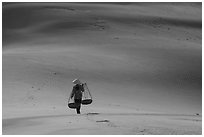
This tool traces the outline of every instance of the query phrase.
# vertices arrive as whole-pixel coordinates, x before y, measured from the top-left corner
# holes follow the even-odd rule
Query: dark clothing
[[[75,99],[74,102],[75,102],[77,114],[80,114],[81,102],[83,100],[79,99]]]
[[[73,87],[71,95],[71,99],[74,95],[74,99],[81,99],[82,97],[82,92],[84,92],[84,88],[83,85],[79,84],[77,84]]]
[[[71,95],[71,99],[74,95],[74,100],[76,107],[77,114],[80,114],[81,103],[82,99],[82,92],[84,92],[84,89],[83,84],[76,84],[73,88]]]
[[[74,103],[81,104],[81,101],[83,100],[79,99],[75,99],[74,101],[76,102]]]

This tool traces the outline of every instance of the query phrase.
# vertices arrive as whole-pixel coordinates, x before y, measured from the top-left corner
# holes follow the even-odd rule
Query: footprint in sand
[[[99,113],[87,113],[87,115],[99,115]]]
[[[97,120],[99,121],[95,121],[98,122],[111,122],[108,120]]]
[[[95,122],[100,123],[108,123],[106,124],[110,127],[119,127],[117,126],[113,123],[108,120],[99,120]]]

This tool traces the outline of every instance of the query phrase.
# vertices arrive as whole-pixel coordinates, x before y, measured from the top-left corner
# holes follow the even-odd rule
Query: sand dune
[[[202,96],[202,49],[201,45],[202,27],[202,8],[201,3],[108,3],[11,3],[4,3],[2,17],[3,28],[2,75],[3,125],[3,134],[124,134],[201,134]],[[75,111],[67,108],[67,100],[72,88],[72,80],[78,77],[82,81],[87,83],[93,95],[93,104],[82,107],[82,116],[75,115]],[[150,123],[142,123],[146,119],[150,119]],[[87,115],[91,113],[95,113],[100,115]],[[80,120],[83,124],[79,126]],[[135,126],[128,126],[129,123]],[[138,112],[143,114],[138,116]],[[148,124],[153,125],[148,128]],[[151,113],[159,114],[156,116]],[[113,115],[105,115],[110,113]],[[74,127],[70,127],[73,123]],[[107,129],[111,126],[111,130]]]

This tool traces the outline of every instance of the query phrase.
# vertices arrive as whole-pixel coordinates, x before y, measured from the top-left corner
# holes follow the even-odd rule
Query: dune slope
[[[197,3],[132,3],[134,4],[88,3],[14,3],[8,4],[4,3],[2,12],[3,26],[2,38],[3,36],[2,69],[3,133],[6,134],[76,134],[81,131],[79,134],[104,134],[105,129],[100,128],[94,132],[89,132],[82,129],[70,132],[66,131],[61,124],[57,133],[55,127],[51,126],[46,131],[40,132],[43,124],[35,123],[39,126],[29,126],[30,130],[22,131],[27,125],[30,117],[41,117],[34,122],[39,122],[42,116],[59,115],[61,121],[69,117],[75,117],[75,111],[67,108],[67,100],[72,88],[72,80],[75,78],[80,78],[82,82],[87,82],[93,96],[93,104],[82,108],[83,115],[79,117],[85,124],[88,113],[134,113],[133,117],[136,119],[135,113],[146,112],[144,113],[178,114],[193,115],[197,114],[202,115],[202,49],[201,45],[202,27],[201,4]],[[189,126],[186,132],[174,131],[177,129],[171,129],[173,132],[166,132],[166,134],[200,134],[201,128],[201,117],[197,116],[200,120],[183,123]],[[139,132],[134,132],[125,129],[120,132],[114,131],[106,132],[109,134],[139,134]],[[165,129],[160,132],[160,130],[153,132],[144,132],[147,134],[165,134]],[[11,130],[14,125],[22,125],[21,129],[14,131]],[[196,127],[195,131],[187,132],[194,123]],[[88,122],[91,130],[97,124],[96,119],[94,125]],[[115,125],[126,124],[123,120]],[[47,125],[47,119],[43,118],[44,124]],[[110,120],[120,119],[118,116]],[[146,115],[140,119],[146,118]],[[178,124],[178,127],[184,127]]]

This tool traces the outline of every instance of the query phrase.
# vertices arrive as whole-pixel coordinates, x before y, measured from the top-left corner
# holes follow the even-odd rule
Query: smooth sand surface
[[[128,3],[124,4],[118,3],[113,4],[101,3],[13,3],[9,4],[3,3],[3,21],[2,84],[3,134],[112,134],[201,134],[202,130],[202,37],[202,8],[201,3]],[[73,85],[72,80],[76,78],[87,83],[93,97],[93,104],[86,106],[82,106],[82,115],[77,115],[75,111],[67,108],[67,101]]]

